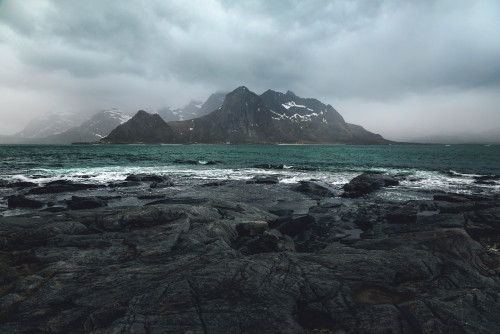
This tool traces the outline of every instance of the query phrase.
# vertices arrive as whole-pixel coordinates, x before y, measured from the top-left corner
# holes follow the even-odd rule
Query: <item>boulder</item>
[[[16,208],[41,208],[44,204],[40,201],[27,198],[21,195],[15,195],[13,196],[9,196],[8,199],[8,205],[9,209]]]
[[[357,198],[368,194],[383,187],[395,186],[399,184],[399,181],[395,177],[384,174],[374,173],[364,173],[353,179],[347,184],[343,186],[344,192],[343,197],[352,198]]]
[[[159,183],[171,180],[168,176],[163,176],[151,174],[130,174],[125,180],[125,181],[146,182],[154,182]]]
[[[254,176],[253,178],[245,182],[248,184],[275,184],[279,183],[279,178],[276,176]]]
[[[46,194],[68,192],[72,192],[103,187],[102,185],[93,184],[75,183],[71,181],[65,180],[59,180],[53,181],[48,183],[43,186],[31,189],[27,192],[30,194]]]
[[[313,198],[318,199],[325,197],[334,197],[334,190],[327,184],[323,182],[317,181],[299,181],[300,185],[294,190],[307,194]]]

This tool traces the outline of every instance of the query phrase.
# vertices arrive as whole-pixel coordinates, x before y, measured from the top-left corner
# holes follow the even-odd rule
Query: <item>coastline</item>
[[[46,330],[56,333],[99,331],[103,333],[122,332],[131,333],[137,328],[147,328],[154,332],[244,332],[311,333],[319,331],[339,332],[347,328],[355,332],[407,332],[452,331],[496,333],[499,329],[500,301],[500,254],[497,247],[500,240],[500,197],[436,193],[428,200],[399,201],[381,200],[377,193],[397,186],[398,179],[384,174],[362,174],[341,191],[320,180],[283,184],[278,176],[258,175],[249,180],[222,180],[179,187],[167,176],[137,174],[111,186],[96,188],[83,186],[64,180],[40,186],[25,184],[24,198],[55,202],[47,210],[35,208],[25,214],[0,218],[0,242],[3,269],[0,302],[0,331],[25,333]]]

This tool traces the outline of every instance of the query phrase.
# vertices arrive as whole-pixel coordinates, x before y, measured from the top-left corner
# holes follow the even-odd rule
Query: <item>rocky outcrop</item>
[[[343,197],[354,198],[360,197],[370,193],[383,187],[394,186],[400,183],[396,178],[385,174],[373,173],[364,173],[352,179],[348,184],[343,186],[344,192]]]
[[[500,240],[499,199],[453,195],[432,200],[397,203],[370,199],[332,198],[327,193],[314,199],[281,184],[251,184],[228,182],[214,187],[199,187],[207,196],[169,198],[146,206],[128,207],[103,207],[50,214],[46,212],[0,219],[0,333],[264,333],[496,333],[500,332],[500,259],[496,246]],[[279,193],[280,200],[268,201],[265,193]],[[457,207],[449,212],[440,211],[447,205]]]

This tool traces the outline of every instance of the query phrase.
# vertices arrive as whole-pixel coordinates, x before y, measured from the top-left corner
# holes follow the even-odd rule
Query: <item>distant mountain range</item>
[[[259,96],[242,86],[225,96],[222,104],[207,115],[189,120],[180,121],[164,122],[156,115],[149,114],[144,111],[140,111],[129,121],[119,126],[106,137],[100,141],[104,143],[214,143],[310,143],[367,144],[386,144],[391,142],[379,135],[370,132],[358,125],[346,123],[342,117],[332,106],[324,104],[316,99],[300,98],[290,91],[285,94],[269,90]]]
[[[4,136],[0,138],[0,142],[5,143],[38,144],[70,144],[74,142],[85,141],[85,142],[98,141],[109,134],[115,128],[119,125],[129,120],[131,117],[116,109],[110,109],[98,112],[89,119],[83,122],[81,116],[73,114],[53,114],[46,117],[36,119],[32,121],[20,132],[11,136]]]
[[[168,108],[163,108],[157,111],[157,112],[162,118],[165,122],[188,120],[204,116],[217,109],[223,104],[225,97],[227,93],[218,92],[211,95],[204,103],[202,102],[193,100],[187,105],[183,108],[172,109]]]

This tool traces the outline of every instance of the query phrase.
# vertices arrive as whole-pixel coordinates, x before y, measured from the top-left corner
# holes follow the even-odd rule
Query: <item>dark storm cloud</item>
[[[367,105],[378,106],[377,112],[385,116],[383,102],[391,111],[397,102],[405,114],[405,103],[416,97],[435,99],[436,94],[453,94],[485,88],[477,96],[487,95],[500,86],[500,3],[496,1],[330,1],[222,1],[210,0],[186,1],[121,1],[5,0],[0,2],[0,56],[6,67],[0,71],[1,85],[8,88],[3,108],[16,108],[15,101],[21,96],[36,96],[51,87],[51,92],[42,99],[37,111],[34,103],[20,102],[17,108],[25,109],[26,117],[41,111],[72,108],[71,101],[77,101],[81,109],[115,106],[132,109],[144,106],[154,109],[167,105],[181,105],[191,98],[204,98],[217,89],[228,90],[243,84],[259,93],[268,88],[279,90],[291,89],[300,95],[316,97],[333,104],[342,112],[342,102],[346,102],[348,120],[362,120]]]

